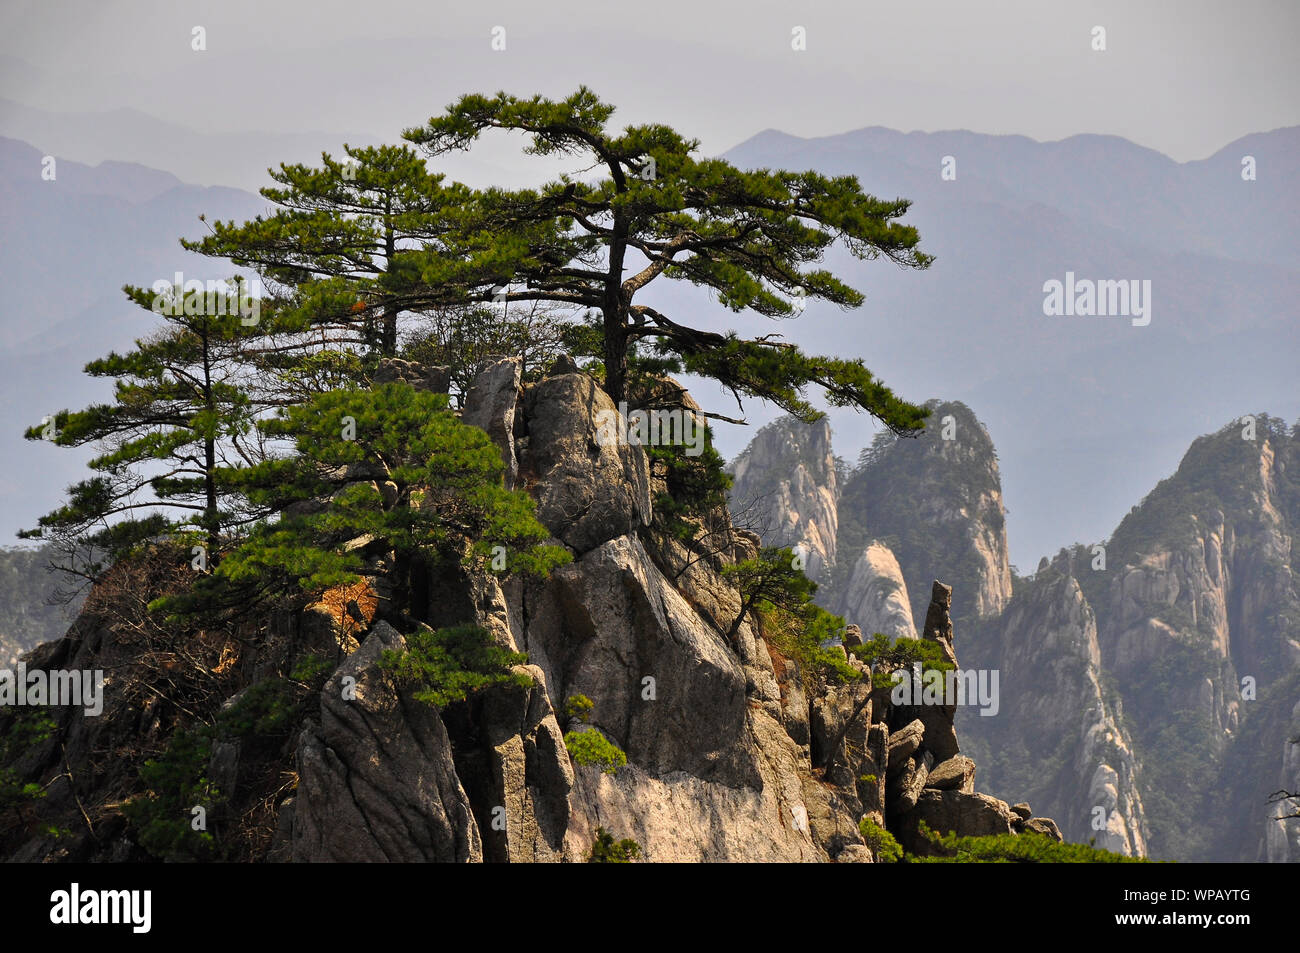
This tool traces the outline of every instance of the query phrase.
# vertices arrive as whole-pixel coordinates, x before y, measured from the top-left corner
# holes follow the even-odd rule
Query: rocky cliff
[[[917,438],[900,438],[886,432],[879,435],[847,478],[838,501],[840,551],[845,555],[834,584],[841,606],[851,597],[844,592],[854,562],[874,538],[891,549],[911,590],[910,597],[913,618],[921,617],[925,610],[926,582],[935,577],[951,580],[961,601],[954,611],[959,621],[984,619],[1001,613],[1012,593],[999,470],[991,437],[969,408],[959,402],[929,401],[931,414],[925,429]]]
[[[1094,839],[1097,846],[1128,855],[1147,855],[1149,834],[1138,779],[1138,766],[1118,695],[1109,686],[1109,678],[1102,667],[1096,619],[1076,580],[1064,571],[1046,569],[1022,584],[1001,616],[987,621],[972,636],[965,658],[973,667],[1000,671],[1003,708],[993,717],[983,717],[977,711],[964,710],[957,721],[973,755],[988,767],[986,774],[995,790],[1017,790],[1040,805],[1050,805],[1067,839],[1085,844]]]
[[[56,708],[53,730],[25,747],[7,746],[6,772],[45,786],[46,795],[0,826],[0,856],[16,860],[129,860],[197,854],[235,860],[574,861],[585,859],[600,829],[636,841],[648,861],[873,861],[859,823],[867,816],[917,853],[929,850],[919,825],[965,834],[1057,831],[1053,823],[974,790],[975,762],[959,754],[951,707],[896,704],[872,687],[869,668],[842,654],[853,679],[784,655],[767,637],[760,613],[734,625],[742,600],[721,569],[757,553],[758,538],[733,526],[722,508],[697,515],[701,532],[690,542],[658,522],[652,503],[667,487],[641,446],[598,440],[600,415],[616,409],[593,378],[568,366],[537,382],[521,386],[518,362],[506,360],[485,369],[466,398],[465,415],[486,430],[501,450],[508,480],[532,493],[541,521],[574,558],[544,579],[433,568],[410,584],[408,612],[397,612],[383,539],[356,541],[369,560],[362,584],[345,592],[328,592],[308,610],[261,619],[248,632],[197,632],[182,639],[142,608],[149,598],[187,583],[186,571],[161,556],[123,562],[96,589],[69,634],[29,655],[30,668],[108,670],[103,714]],[[438,709],[417,701],[386,673],[383,659],[425,632],[465,623],[481,625],[499,648],[527,654],[511,684],[494,686]],[[922,632],[955,657],[950,588],[935,583]],[[602,768],[571,756],[567,739],[589,732],[618,747],[627,761]],[[886,616],[907,621],[907,603],[887,598]],[[0,723],[0,738],[15,739],[20,727]]]
[[[764,426],[729,468],[733,478],[729,509],[736,524],[757,533],[767,545],[800,548],[804,554],[806,575],[821,584],[828,580],[837,562],[838,502],[839,495],[838,474],[832,451],[830,426],[826,419],[807,425],[787,416]]]
[[[843,583],[836,592],[830,606],[831,611],[847,619],[851,619],[867,633],[881,633],[894,638],[916,638],[916,631],[906,581],[894,552],[880,541],[872,540],[859,554]]]
[[[996,454],[986,431],[963,404],[932,402],[931,426],[916,442],[882,435],[839,484],[837,553],[825,605],[867,630],[903,636],[922,610],[917,597],[931,576],[959,580],[971,600],[954,612],[963,631],[963,663],[1001,675],[1002,709],[994,716],[963,707],[957,716],[967,750],[980,761],[989,790],[1027,795],[1059,820],[1066,837],[1119,851],[1179,859],[1294,860],[1298,818],[1279,818],[1293,801],[1269,805],[1270,793],[1297,790],[1294,715],[1299,667],[1300,609],[1293,569],[1300,492],[1296,431],[1265,415],[1252,415],[1194,443],[1174,476],[1159,485],[1104,542],[1064,550],[1014,587],[1006,552]]]
[[[28,549],[0,549],[0,668],[11,667],[21,654],[41,643],[61,636],[80,607],[82,597],[47,569],[51,557],[44,551]]]
[[[1193,443],[1177,470],[1128,515],[1107,542],[1065,554],[1097,615],[1102,660],[1123,697],[1151,793],[1145,797],[1153,828],[1153,849],[1168,857],[1234,860],[1256,859],[1270,827],[1264,802],[1256,802],[1232,822],[1255,834],[1239,837],[1233,846],[1213,827],[1187,826],[1189,812],[1217,811],[1214,805],[1244,785],[1255,788],[1259,775],[1224,776],[1219,791],[1207,790],[1203,778],[1217,776],[1231,762],[1249,719],[1286,721],[1296,697],[1279,690],[1300,663],[1300,595],[1292,567],[1300,505],[1296,433],[1275,419],[1260,415],[1245,418]],[[1287,754],[1277,761],[1281,740],[1274,730],[1268,745],[1273,763],[1267,775],[1286,774]]]

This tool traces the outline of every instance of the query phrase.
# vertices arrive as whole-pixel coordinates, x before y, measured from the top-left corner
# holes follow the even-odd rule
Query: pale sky
[[[1300,4],[1286,0],[1128,0],[1120,3],[942,0],[885,3],[859,0],[588,1],[540,0],[451,4],[421,0],[85,0],[5,0],[0,16],[0,97],[39,109],[76,112],[131,108],[194,128],[225,133],[325,131],[369,135],[391,141],[465,91],[563,95],[584,82],[618,108],[621,122],[666,121],[716,154],[766,127],[811,137],[873,125],[928,131],[957,128],[1054,140],[1078,133],[1117,134],[1182,161],[1205,157],[1241,135],[1300,123]],[[807,50],[791,49],[792,29],[806,28]],[[1106,51],[1092,50],[1093,27],[1106,28]],[[193,27],[205,28],[207,50],[191,49]],[[492,50],[492,29],[505,27],[505,50]]]

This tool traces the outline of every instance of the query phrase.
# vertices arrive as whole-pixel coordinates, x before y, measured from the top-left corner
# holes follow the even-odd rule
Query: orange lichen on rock
[[[363,579],[352,585],[335,587],[325,591],[318,602],[308,607],[309,610],[323,611],[338,625],[343,636],[347,638],[364,631],[373,623],[378,607],[378,594],[367,580]]]

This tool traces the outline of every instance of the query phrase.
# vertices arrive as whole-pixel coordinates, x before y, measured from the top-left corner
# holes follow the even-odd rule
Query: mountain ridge
[[[1003,699],[998,718],[960,709],[958,724],[992,791],[1028,795],[1056,818],[1068,839],[1095,841],[1113,851],[1184,860],[1300,860],[1294,821],[1279,822],[1259,790],[1296,789],[1296,761],[1283,727],[1300,713],[1300,698],[1286,693],[1300,671],[1300,595],[1291,566],[1300,529],[1299,428],[1262,413],[1244,416],[1192,442],[1174,474],[1154,486],[1105,540],[1063,548],[1028,575],[1011,574],[1005,589],[998,580],[1005,562],[962,556],[962,540],[994,539],[991,551],[1005,551],[996,450],[966,406],[932,401],[937,416],[918,442],[879,438],[852,469],[841,463],[835,485],[839,561],[823,570],[819,602],[848,621],[895,637],[908,634],[917,588],[932,575],[960,580],[966,608],[955,608],[962,664],[1002,673]],[[797,440],[753,445],[740,495],[770,470],[799,507],[800,483],[782,476],[800,470]],[[973,433],[968,464],[926,453],[946,419],[955,445]],[[910,614],[883,608],[898,593],[912,593]],[[1271,753],[1254,753],[1247,747],[1262,730]],[[1215,805],[1225,798],[1238,813],[1224,815]],[[868,562],[855,556],[865,544],[875,553]],[[990,585],[1001,601],[977,598]],[[1207,818],[1206,824],[1187,827],[1187,816]],[[1247,762],[1254,772],[1230,769]],[[803,542],[795,532],[784,544]],[[990,506],[971,504],[987,495]]]

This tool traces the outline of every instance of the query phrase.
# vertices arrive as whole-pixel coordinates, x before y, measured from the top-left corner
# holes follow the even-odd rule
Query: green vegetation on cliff
[[[905,860],[912,863],[1146,863],[1145,858],[1127,856],[1076,843],[1061,843],[1043,834],[1027,831],[1020,834],[1007,834],[978,837],[964,837],[931,835],[932,842],[941,854],[926,856],[906,855]]]

